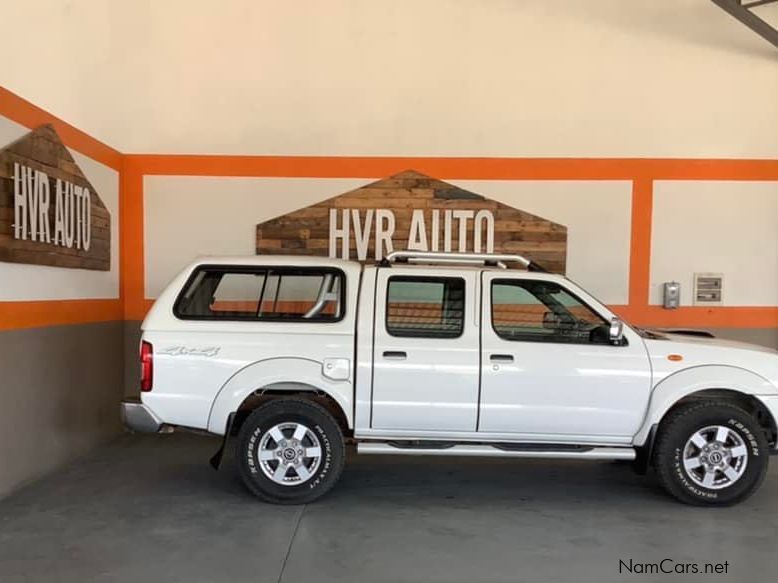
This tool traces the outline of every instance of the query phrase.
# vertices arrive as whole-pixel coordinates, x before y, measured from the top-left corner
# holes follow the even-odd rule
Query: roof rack
[[[413,263],[438,264],[470,264],[492,266],[507,269],[509,263],[517,263],[528,271],[547,272],[544,268],[523,256],[516,254],[463,253],[459,252],[400,251],[392,251],[381,260],[380,265],[387,266],[398,262]]]

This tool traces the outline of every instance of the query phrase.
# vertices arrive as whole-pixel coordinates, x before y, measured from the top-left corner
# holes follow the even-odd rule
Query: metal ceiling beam
[[[714,3],[769,42],[778,48],[778,31],[768,23],[754,13],[751,9],[755,7],[772,3],[778,0],[754,0],[745,4],[740,0],[712,0]]]

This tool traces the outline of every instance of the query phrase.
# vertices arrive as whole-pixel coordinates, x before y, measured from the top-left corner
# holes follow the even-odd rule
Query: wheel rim
[[[257,455],[260,467],[265,475],[276,484],[287,486],[295,486],[306,482],[314,475],[320,464],[322,452],[319,440],[313,431],[302,423],[289,422],[276,425],[263,434],[257,451]]]
[[[702,428],[693,434],[686,443],[683,453],[683,465],[687,476],[696,484],[705,488],[715,490],[721,489],[731,486],[741,478],[745,472],[748,461],[747,448],[744,440],[739,433],[725,426],[716,425]]]

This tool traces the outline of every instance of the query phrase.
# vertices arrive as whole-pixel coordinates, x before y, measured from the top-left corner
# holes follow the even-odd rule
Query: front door
[[[417,268],[396,266],[378,270],[375,318],[375,337],[371,428],[379,429],[418,431],[475,431],[477,419],[480,354],[477,322],[479,301],[478,272],[449,269],[425,269],[423,276]]]
[[[628,442],[640,426],[649,399],[651,378],[648,357],[641,338],[632,330],[625,326],[625,343],[612,345],[608,338],[608,315],[603,307],[593,308],[594,300],[573,284],[544,280],[541,275],[483,272],[482,280],[483,307],[482,312],[482,383],[479,431],[516,434],[527,440],[546,439],[575,442],[596,441],[619,443]]]

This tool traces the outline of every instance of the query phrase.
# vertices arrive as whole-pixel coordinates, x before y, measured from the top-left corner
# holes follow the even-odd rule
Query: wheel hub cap
[[[747,466],[748,458],[746,445],[739,433],[727,427],[716,425],[702,428],[694,433],[685,444],[683,452],[683,464],[685,472],[689,479],[697,485],[705,488],[714,490],[726,488],[738,481],[744,474]]]
[[[286,486],[295,486],[306,482],[312,477],[320,465],[321,457],[321,445],[315,433],[310,428],[300,423],[288,422],[275,425],[262,435],[257,452],[259,466],[266,477],[275,483]]]

